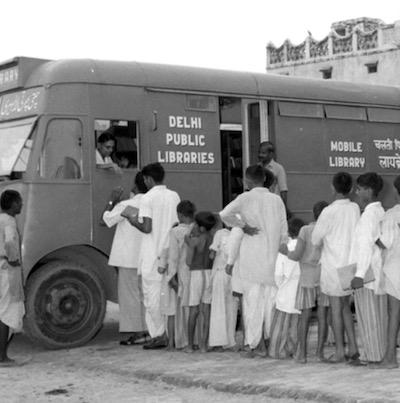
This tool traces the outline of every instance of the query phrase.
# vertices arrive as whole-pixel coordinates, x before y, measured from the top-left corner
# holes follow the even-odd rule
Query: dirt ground
[[[122,369],[121,362],[130,355],[134,361],[138,351],[144,351],[137,347],[121,347],[118,343],[118,305],[109,303],[104,327],[97,337],[86,346],[74,349],[50,351],[33,344],[23,335],[16,335],[10,346],[9,355],[20,362],[27,361],[24,365],[11,368],[0,368],[0,402],[24,403],[37,402],[76,402],[80,403],[103,402],[142,402],[146,403],[217,402],[249,403],[254,402],[271,402],[292,403],[293,399],[274,399],[261,395],[247,395],[226,393],[200,388],[194,388],[178,387],[159,380],[147,380],[139,377],[132,371]],[[165,354],[165,361],[170,356],[160,350],[160,354]]]

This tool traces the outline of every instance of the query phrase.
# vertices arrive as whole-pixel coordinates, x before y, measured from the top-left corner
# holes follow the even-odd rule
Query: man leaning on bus
[[[280,164],[276,162],[273,158],[275,148],[272,142],[268,141],[265,141],[260,144],[258,156],[260,165],[262,165],[264,169],[268,169],[274,174],[275,178],[275,182],[270,188],[271,192],[281,196],[281,197],[286,207],[287,205],[287,195],[288,191],[286,173],[284,167]]]

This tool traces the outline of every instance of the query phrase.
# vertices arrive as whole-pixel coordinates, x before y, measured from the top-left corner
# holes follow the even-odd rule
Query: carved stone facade
[[[378,19],[362,18],[336,22],[331,25],[331,30],[327,36],[319,41],[313,38],[311,34],[299,45],[294,45],[287,39],[280,47],[276,47],[270,42],[267,47],[267,73],[318,78],[330,78],[338,80],[365,82],[392,85],[400,85],[400,20],[388,25]]]

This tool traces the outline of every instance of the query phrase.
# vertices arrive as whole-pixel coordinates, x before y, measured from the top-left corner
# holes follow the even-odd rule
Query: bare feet
[[[193,347],[189,346],[186,346],[183,350],[183,352],[188,353],[194,353],[194,351]]]
[[[255,353],[254,350],[250,350],[248,351],[242,351],[240,354],[241,357],[246,358],[253,358],[255,357]]]
[[[12,359],[8,358],[10,357],[5,357],[4,359],[0,361],[0,367],[9,367],[14,366],[16,365],[16,361]]]

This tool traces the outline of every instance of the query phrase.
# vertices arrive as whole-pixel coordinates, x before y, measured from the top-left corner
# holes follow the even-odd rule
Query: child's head
[[[142,193],[146,193],[148,189],[145,183],[143,175],[141,171],[138,171],[135,177],[133,191],[135,194]]]
[[[290,237],[293,238],[297,238],[301,228],[302,227],[305,225],[304,221],[299,218],[293,217],[288,220],[288,232]]]
[[[352,188],[352,178],[350,174],[346,172],[339,172],[334,175],[332,183],[336,193],[346,196],[349,194]]]
[[[251,190],[255,187],[263,187],[265,178],[265,171],[263,167],[259,165],[252,165],[247,168],[245,172],[245,178],[247,187]]]
[[[274,174],[268,169],[264,169],[265,180],[264,181],[264,186],[269,189],[276,181],[276,178]]]
[[[177,206],[177,213],[179,221],[179,222],[188,221],[193,221],[195,212],[196,209],[194,204],[191,201],[187,200],[182,200]]]
[[[323,209],[329,205],[326,201],[319,201],[313,205],[313,211],[314,219],[317,220]]]
[[[356,192],[362,205],[365,205],[376,199],[383,187],[383,180],[381,176],[374,172],[369,172],[359,176],[357,179],[357,190]]]
[[[200,212],[195,215],[195,221],[198,227],[200,232],[207,232],[211,230],[214,226],[216,223],[216,219],[213,213],[205,211],[201,212]]]

